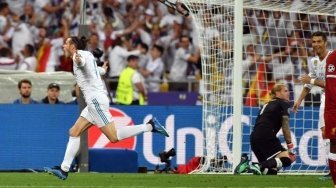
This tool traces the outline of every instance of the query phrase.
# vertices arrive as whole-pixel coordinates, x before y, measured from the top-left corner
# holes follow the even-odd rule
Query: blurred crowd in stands
[[[178,82],[174,88],[173,82],[170,90],[187,90],[188,87],[179,87],[179,83],[187,80],[188,74],[198,72],[200,65],[200,54],[192,39],[196,37],[191,35],[193,29],[189,18],[184,18],[157,1],[139,0],[134,1],[118,0],[106,0],[100,1],[88,0],[86,7],[86,23],[89,27],[89,50],[102,49],[103,53],[101,60],[109,62],[108,78],[117,80],[121,72],[126,67],[126,58],[130,55],[140,56],[139,71],[145,79],[148,92],[156,92],[160,90],[162,80],[174,82]],[[80,22],[80,0],[8,0],[0,2],[0,57],[0,68],[14,70],[28,70],[40,72],[65,71],[72,71],[72,65],[71,60],[65,57],[62,51],[62,46],[65,38],[78,34]]]
[[[314,55],[311,43],[311,34],[316,31],[326,32],[328,39],[328,49],[336,49],[336,16],[285,12],[276,11],[256,10],[244,10],[244,50],[243,73],[243,79],[245,86],[245,105],[254,106],[269,100],[268,93],[276,82],[282,82],[287,84],[290,91],[290,100],[294,101],[294,89],[295,85],[300,83],[299,78],[301,75],[309,73],[309,61]],[[294,0],[292,5],[289,11],[297,11],[300,7],[304,7],[306,2]],[[320,1],[321,5],[329,1]]]
[[[169,91],[189,91],[197,88],[192,85],[202,78],[201,61],[197,33],[191,17],[185,17],[155,0],[87,0],[85,22],[88,26],[89,32],[88,50],[93,51],[98,48],[102,49],[101,61],[108,61],[109,67],[106,76],[109,89],[115,90],[120,73],[127,65],[126,60],[129,55],[139,56],[139,71],[148,92]],[[336,39],[336,20],[334,16],[314,15],[250,9],[244,9],[244,48],[243,73],[245,104],[252,106],[260,105],[260,101],[268,101],[268,92],[275,82],[282,81],[287,83],[291,92],[291,99],[293,100],[293,88],[299,76],[308,72],[308,58],[313,56],[310,41],[310,33],[318,30],[328,32],[331,47],[335,49]],[[79,35],[81,0],[0,0],[0,69],[21,70],[28,70],[40,72],[67,71],[72,72],[72,61],[64,56],[62,48],[65,38]],[[295,0],[291,10],[295,11],[295,7],[304,5],[302,1]]]

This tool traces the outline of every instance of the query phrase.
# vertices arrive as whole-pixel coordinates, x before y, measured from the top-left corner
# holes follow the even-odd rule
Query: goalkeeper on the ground
[[[272,89],[270,94],[272,98],[269,102],[264,105],[259,112],[255,125],[250,137],[251,148],[258,160],[258,163],[253,163],[246,158],[235,168],[235,174],[240,174],[244,172],[251,171],[255,174],[259,175],[263,174],[276,175],[279,169],[290,166],[294,162],[296,157],[293,151],[294,146],[292,142],[290,129],[289,126],[289,111],[290,107],[289,102],[289,89],[283,84],[276,84]],[[287,150],[282,146],[280,141],[276,136],[281,128],[287,145]]]

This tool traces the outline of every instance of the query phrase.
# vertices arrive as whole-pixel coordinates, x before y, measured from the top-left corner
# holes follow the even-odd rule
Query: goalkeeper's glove
[[[294,147],[293,143],[288,143],[287,146],[289,157],[292,163],[295,162],[296,158],[296,153],[295,155]]]

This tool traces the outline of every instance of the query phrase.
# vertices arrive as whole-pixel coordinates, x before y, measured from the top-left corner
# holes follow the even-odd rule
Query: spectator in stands
[[[294,69],[294,65],[289,55],[289,52],[284,49],[279,53],[281,54],[277,55],[274,55],[272,59],[268,64],[268,68],[270,68],[273,74],[273,79],[277,82],[281,82],[285,84],[286,84],[290,94],[290,101],[292,102],[294,99],[294,88],[293,81]]]
[[[329,41],[330,41],[328,45],[328,49],[332,49],[331,48],[336,46],[336,18],[333,16],[328,16],[329,29],[330,37],[329,36]]]
[[[78,85],[76,84],[75,84],[73,89],[71,93],[71,94],[73,98],[70,102],[66,103],[69,104],[78,104],[78,97],[80,94],[80,89]]]
[[[35,100],[31,98],[32,86],[32,84],[30,80],[26,79],[23,79],[19,81],[18,84],[19,94],[20,92],[21,97],[13,101],[13,104],[35,104],[39,103]]]
[[[19,64],[19,66],[18,70],[23,70],[36,71],[37,61],[36,57],[34,53],[34,46],[30,44],[26,44],[21,52],[23,56],[23,58]]]
[[[47,88],[47,96],[41,100],[41,103],[48,104],[64,104],[64,102],[60,101],[58,98],[60,94],[60,86],[56,83],[50,83]]]
[[[99,38],[99,35],[96,33],[92,33],[90,37],[89,36],[88,46],[88,50],[91,52],[98,48],[101,49],[103,49],[103,46]],[[104,57],[104,55],[101,56]]]
[[[36,10],[37,20],[37,24],[44,26],[51,30],[55,29],[58,26],[58,22],[63,12],[67,6],[69,2],[69,0],[56,1],[48,0],[35,0],[34,2],[34,6]]]
[[[148,7],[145,11],[144,18],[144,28],[147,32],[151,32],[150,31],[155,23],[156,23],[154,19],[155,14],[153,10],[149,8]]]
[[[144,68],[140,68],[139,71],[146,79],[146,87],[149,93],[150,92],[158,92],[160,89],[160,84],[164,69],[164,64],[161,57],[163,53],[163,47],[158,45],[154,45],[151,50],[150,53],[151,57],[150,59]]]
[[[23,13],[25,4],[27,4],[32,1],[30,0],[5,0],[5,2],[7,2],[11,13],[13,14],[20,15]]]
[[[243,86],[245,90],[244,94],[245,92],[247,95],[248,89],[249,89],[253,79],[257,72],[258,67],[258,63],[261,59],[261,56],[257,53],[256,53],[254,44],[248,44],[246,47],[244,55],[245,56],[243,61],[242,64],[242,68]]]
[[[129,105],[143,105],[146,95],[147,92],[144,85],[144,80],[140,73],[137,71],[138,65],[139,57],[134,55],[130,55],[127,59],[128,64],[126,68],[121,72],[116,92],[116,99],[118,104]]]
[[[186,91],[188,87],[187,82],[187,73],[188,63],[198,63],[200,56],[199,51],[196,51],[193,55],[192,52],[192,48],[190,44],[190,42],[191,42],[189,37],[184,35],[180,37],[180,46],[177,50],[174,59],[174,61],[170,70],[169,79],[171,82],[169,85],[169,90],[174,91]]]
[[[19,15],[12,14],[11,17],[12,22],[11,23],[12,27],[10,29],[13,31],[7,36],[11,37],[11,45],[13,53],[15,56],[19,54],[26,44],[34,44],[33,37],[33,35],[29,27],[29,25],[21,20]]]
[[[81,0],[76,0],[74,1],[70,1],[70,7],[66,8],[64,14],[61,16],[64,18],[69,22],[69,35],[73,36],[77,36],[79,31],[80,19]],[[91,22],[89,16],[87,16],[87,22]],[[90,11],[87,6],[87,12]],[[87,5],[89,4],[88,0],[87,2]]]
[[[174,33],[174,28],[177,24],[178,25],[182,26],[181,25],[183,21],[183,19],[181,15],[176,13],[175,9],[169,8],[167,14],[164,15],[160,21],[159,25],[162,30],[162,32],[166,34],[171,35]]]
[[[69,30],[68,21],[65,19],[61,19],[60,22],[60,30],[52,34],[48,33],[48,28],[41,27],[39,30],[38,55],[39,53],[38,60],[38,72],[53,72],[57,70],[60,70],[60,64],[61,66],[60,58],[62,54],[63,56],[62,45],[64,44],[64,40],[69,36]]]
[[[36,16],[33,4],[29,3],[26,3],[24,6],[23,12],[20,13],[22,13],[20,17],[21,20],[26,23],[31,27],[35,27],[35,22]]]
[[[163,47],[164,48],[164,52],[162,56],[163,62],[165,63],[164,68],[165,66],[165,72],[169,72],[170,69],[174,60],[174,57],[178,47],[179,43],[179,39],[182,35],[182,31],[177,29],[174,30],[174,34],[172,35],[163,35],[163,32],[162,34],[161,29],[158,24],[154,25],[153,26],[151,32],[151,37],[154,44],[157,44]]]
[[[142,51],[138,50],[133,50],[132,52],[132,45],[131,40],[129,36],[125,36],[125,37],[120,38],[117,43],[117,45],[110,49],[108,53],[109,59],[108,57],[109,63],[109,72],[108,76],[113,79],[117,81],[122,71],[126,66],[127,63],[126,58],[131,55],[140,55]],[[110,87],[113,90],[115,90],[117,84],[112,83]]]
[[[150,55],[148,53],[148,49],[149,49],[148,45],[142,42],[141,41],[138,45],[137,43],[137,49],[139,49],[141,53],[139,56],[139,63],[138,65],[139,69],[144,69],[149,61],[150,59]]]
[[[257,43],[259,44],[257,47],[257,52],[261,54],[263,54],[267,56],[272,54],[272,48],[270,38],[270,34],[268,30],[268,27],[269,11],[265,10],[261,10],[256,13],[253,24],[252,31],[255,35],[257,38]]]
[[[7,47],[8,45],[7,43],[10,39],[6,34],[7,31],[9,30],[10,26],[8,19],[9,18],[7,18],[10,12],[10,10],[7,2],[0,2],[0,36],[1,34],[0,41],[0,47],[3,47],[1,46]]]
[[[267,28],[269,36],[269,41],[271,46],[272,52],[273,52],[280,49],[281,46],[286,46],[286,40],[288,31],[290,27],[289,28],[289,23],[287,22],[286,21],[285,15],[279,11],[275,11],[271,12],[269,17],[267,21]]]
[[[12,70],[16,70],[18,65],[16,60],[13,57],[12,51],[11,49],[6,47],[2,47],[1,49],[0,47],[0,69]]]
[[[297,18],[296,21],[293,22],[294,28],[296,30],[298,30],[302,32],[303,39],[306,40],[307,43],[309,39],[310,41],[311,35],[311,23],[310,19],[311,19],[309,15],[304,13],[299,13],[301,14],[297,14]]]
[[[299,43],[293,42],[291,46],[289,46],[287,50],[290,56],[291,62],[293,63],[294,69],[294,74],[293,79],[294,77],[294,83],[298,83],[299,81],[299,77],[302,75],[307,74],[309,73],[308,66],[307,57],[308,55],[306,50],[303,44],[301,43]]]

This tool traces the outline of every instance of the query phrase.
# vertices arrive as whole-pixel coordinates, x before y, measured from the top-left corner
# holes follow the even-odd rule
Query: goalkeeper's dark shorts
[[[278,138],[262,139],[253,139],[252,135],[250,140],[251,144],[251,148],[257,158],[259,162],[262,162],[275,157],[278,154],[283,151],[286,151],[286,149],[282,146],[280,141]]]

